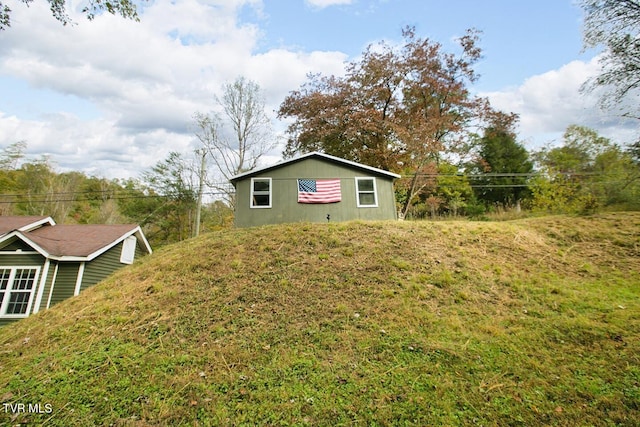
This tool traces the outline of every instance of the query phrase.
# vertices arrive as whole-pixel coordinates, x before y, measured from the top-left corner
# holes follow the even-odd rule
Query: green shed
[[[0,326],[46,309],[67,298],[77,295],[83,290],[99,282],[121,267],[133,263],[135,258],[152,252],[150,247],[140,227],[134,224],[118,225],[58,225],[49,217],[0,216]]]
[[[234,176],[230,180],[236,189],[235,210],[235,226],[246,227],[277,223],[344,221],[357,219],[370,220],[392,220],[397,218],[393,180],[401,177],[394,173],[318,152],[312,152],[299,157],[280,162],[274,165],[254,170]]]

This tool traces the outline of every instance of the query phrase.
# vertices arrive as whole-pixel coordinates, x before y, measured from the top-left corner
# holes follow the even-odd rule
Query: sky
[[[283,145],[285,124],[277,119],[275,112],[288,94],[306,82],[308,73],[342,76],[346,62],[356,60],[369,44],[380,42],[400,43],[402,27],[415,26],[417,35],[441,43],[446,51],[456,52],[455,40],[469,28],[480,29],[483,57],[476,69],[482,78],[470,88],[477,95],[487,97],[496,109],[519,114],[518,140],[530,151],[546,144],[558,144],[565,129],[572,123],[590,127],[621,145],[633,141],[633,128],[614,113],[599,111],[595,94],[580,94],[581,83],[598,73],[598,51],[582,51],[582,12],[573,0],[246,0],[153,0],[139,4],[139,23],[104,13],[89,22],[80,13],[82,2],[68,1],[72,25],[64,26],[52,17],[46,1],[36,0],[28,7],[18,0],[6,0],[12,11],[12,26],[0,34],[0,150],[20,140],[27,143],[27,155],[34,159],[46,154],[57,171],[80,171],[92,176],[111,178],[139,178],[141,173],[166,158],[171,151],[190,153],[197,145],[192,115],[214,111],[222,86],[244,76],[260,85],[279,145],[262,160],[265,165],[279,160]]]

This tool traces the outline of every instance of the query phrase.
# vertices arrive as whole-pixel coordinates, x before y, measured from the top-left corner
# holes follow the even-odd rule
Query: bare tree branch
[[[587,81],[582,88],[582,92],[589,92],[602,87],[607,89],[600,99],[601,106],[606,109],[617,108],[623,110],[624,115],[628,114],[624,110],[637,108],[637,102],[626,103],[622,101],[640,88],[640,0],[581,0],[580,4],[585,12],[583,42],[585,48],[604,47],[604,52],[599,60],[603,70],[599,75]]]
[[[257,83],[241,77],[230,84],[223,85],[222,98],[215,97],[216,101],[223,111],[223,115],[196,113],[194,119],[197,127],[196,136],[204,148],[208,151],[218,173],[224,178],[225,182],[216,184],[215,188],[226,195],[227,202],[234,206],[233,192],[228,182],[233,176],[256,168],[261,157],[275,147],[276,143],[271,127],[270,121],[265,112],[265,105]],[[230,127],[231,139],[225,136],[225,127]]]

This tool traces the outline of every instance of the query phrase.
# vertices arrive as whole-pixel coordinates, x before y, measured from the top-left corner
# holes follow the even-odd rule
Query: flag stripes
[[[341,190],[340,179],[298,179],[298,203],[333,203],[341,201]]]

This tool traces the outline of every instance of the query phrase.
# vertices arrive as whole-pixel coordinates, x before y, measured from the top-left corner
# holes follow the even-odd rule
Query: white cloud
[[[315,8],[321,9],[332,6],[337,5],[348,5],[353,3],[353,0],[306,0],[306,3],[311,6]]]
[[[574,124],[590,127],[619,143],[625,143],[630,140],[632,132],[629,128],[629,123],[610,113],[602,111],[597,107],[599,93],[582,93],[580,89],[583,83],[600,71],[597,57],[588,62],[573,61],[556,70],[552,70],[526,79],[523,84],[517,87],[480,94],[490,99],[492,106],[506,112],[514,112],[520,114],[520,137],[529,144],[536,147],[551,142],[558,141],[568,126]]]
[[[35,108],[41,116],[26,118],[3,110],[0,100],[0,147],[25,139],[31,153],[49,154],[62,170],[76,170],[113,177],[131,177],[166,157],[169,151],[187,152],[194,142],[191,116],[196,112],[208,112],[214,107],[214,96],[223,85],[243,74],[261,85],[271,117],[288,92],[300,87],[309,72],[340,73],[347,55],[337,52],[306,52],[276,49],[256,54],[255,49],[261,35],[258,27],[238,22],[240,7],[263,7],[260,0],[187,0],[176,2],[159,0],[144,7],[141,23],[105,14],[90,22],[80,15],[72,15],[77,25],[64,27],[52,18],[44,3],[35,2],[28,8],[19,3],[15,4],[12,28],[0,34],[0,79],[5,75],[25,81],[32,87],[51,90],[57,93],[88,101],[102,116],[85,120],[68,104],[57,105],[54,111]],[[26,92],[21,102],[38,105],[40,101]]]
[[[89,23],[80,14],[72,14],[77,25],[64,27],[52,17],[46,2],[33,2],[28,8],[18,0],[9,0],[14,13],[12,28],[0,33],[0,80],[25,82],[31,88],[0,97],[0,147],[22,140],[27,142],[29,155],[48,154],[61,170],[76,170],[111,178],[136,177],[143,170],[164,159],[170,151],[188,152],[194,141],[191,118],[194,113],[211,111],[221,86],[242,75],[257,82],[262,88],[271,117],[289,92],[298,88],[306,81],[308,73],[342,75],[347,54],[336,51],[309,51],[281,48],[257,52],[263,35],[257,25],[242,23],[238,17],[243,7],[262,9],[261,0],[159,0],[144,4],[140,23],[106,14]],[[557,70],[529,78],[521,86],[484,94],[500,109],[521,114],[521,137],[538,143],[541,135],[558,135],[571,123],[583,124],[603,131],[604,136],[623,135],[624,125],[595,113],[595,98],[581,96],[577,90],[584,79],[597,71],[597,63],[575,61]],[[316,7],[349,2],[313,0]],[[276,159],[279,152],[273,152],[268,160]],[[276,123],[279,132],[286,124]],[[11,110],[17,105],[28,107]],[[93,110],[87,115],[83,108]]]
[[[123,134],[113,122],[105,119],[91,120],[81,120],[71,114],[60,114],[52,115],[43,120],[21,120],[13,116],[0,115],[0,129],[4,135],[12,135],[12,140],[2,141],[4,145],[22,140],[28,143],[26,155],[35,160],[45,155],[59,171],[80,170],[89,175],[102,176],[112,178],[123,178],[138,177],[141,171],[150,167],[167,156],[170,151],[187,152],[192,144],[192,139],[189,135],[172,133],[159,129],[129,134]]]

